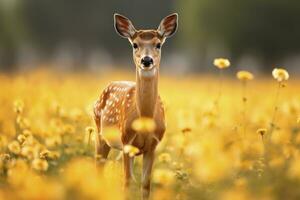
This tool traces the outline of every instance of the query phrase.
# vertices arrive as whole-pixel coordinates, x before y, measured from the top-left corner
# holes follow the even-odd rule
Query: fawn
[[[96,101],[94,108],[94,119],[98,130],[95,145],[95,150],[96,156],[106,159],[111,148],[115,148],[122,151],[124,146],[129,144],[139,149],[139,153],[143,155],[142,186],[142,195],[143,199],[148,199],[150,194],[151,172],[155,154],[155,149],[158,143],[163,137],[165,130],[165,125],[164,108],[158,93],[158,84],[159,70],[161,55],[161,48],[166,39],[174,34],[177,30],[178,18],[178,14],[174,13],[164,18],[161,22],[157,30],[136,30],[129,19],[119,14],[114,14],[114,25],[117,33],[122,37],[128,39],[133,49],[133,59],[136,66],[136,82],[123,81],[113,82],[108,85],[102,93],[99,100]],[[131,125],[134,120],[141,117],[151,118],[156,124],[154,132],[139,134],[133,129]],[[123,152],[124,171],[125,177],[125,186],[128,187],[133,176],[133,166],[134,158]],[[114,129],[117,137],[109,137],[105,134]]]

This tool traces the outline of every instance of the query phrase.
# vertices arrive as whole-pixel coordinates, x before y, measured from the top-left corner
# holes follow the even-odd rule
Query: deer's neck
[[[159,73],[157,68],[153,68],[152,70],[146,71],[142,70],[138,68],[136,72],[136,102],[137,110],[140,116],[151,117],[153,117],[157,100],[158,92],[158,77]]]

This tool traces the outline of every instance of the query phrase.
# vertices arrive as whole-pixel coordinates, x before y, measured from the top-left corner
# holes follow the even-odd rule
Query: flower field
[[[244,71],[226,76],[199,75],[176,77],[162,75],[159,81],[159,92],[165,105],[167,129],[162,142],[158,145],[152,178],[152,198],[156,200],[215,199],[233,200],[256,199],[300,199],[300,81],[291,74],[290,78],[280,68],[266,76],[260,77]],[[134,80],[134,73],[117,72],[106,74],[98,74],[80,73],[64,74],[47,70],[40,70],[21,74],[0,74],[0,199],[56,199],[124,199],[122,161],[118,152],[113,150],[103,168],[96,168],[94,161],[94,147],[95,125],[92,119],[93,104],[104,87],[112,80]],[[128,199],[139,199],[140,171],[141,160],[138,156],[135,165],[136,182],[132,187]],[[215,59],[215,65],[219,67],[220,75],[229,63]]]

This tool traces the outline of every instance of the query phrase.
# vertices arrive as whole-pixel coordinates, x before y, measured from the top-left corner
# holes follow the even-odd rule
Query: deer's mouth
[[[151,68],[147,67],[148,68],[144,69],[141,67],[140,66],[138,71],[141,76],[146,77],[153,77],[156,73],[157,70],[156,69],[153,65]]]
[[[154,69],[154,65],[152,64],[149,66],[140,65],[139,68],[145,71],[150,71]]]

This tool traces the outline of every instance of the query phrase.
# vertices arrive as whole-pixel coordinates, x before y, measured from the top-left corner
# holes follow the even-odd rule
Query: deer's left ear
[[[120,36],[126,38],[130,39],[135,34],[136,30],[133,25],[131,21],[127,18],[126,17],[116,13],[114,15],[114,25],[117,32]]]
[[[179,14],[175,13],[164,18],[161,22],[157,30],[162,37],[170,37],[175,34],[176,30],[177,32],[178,22],[178,15]]]

